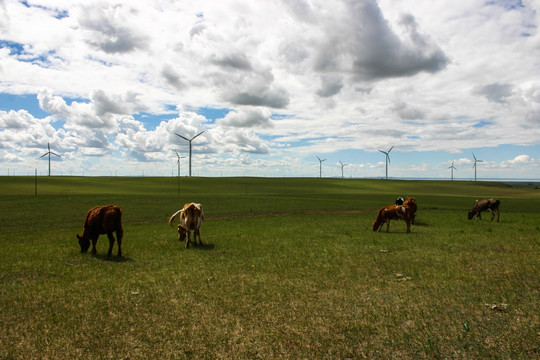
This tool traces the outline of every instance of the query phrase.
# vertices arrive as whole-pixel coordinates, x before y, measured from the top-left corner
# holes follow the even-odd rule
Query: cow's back
[[[491,198],[493,199],[489,199],[489,204],[490,202],[489,208],[493,210],[498,209],[500,204],[500,200]]]
[[[106,206],[100,206],[90,209],[85,220],[84,229],[93,233],[103,234],[121,229],[121,220],[122,214],[121,210],[118,206],[112,205],[108,205]]]
[[[202,205],[194,203],[190,203],[185,205],[184,210],[181,216],[182,220],[182,224],[186,229],[190,230],[194,230],[199,229],[202,224],[203,216],[202,209]]]

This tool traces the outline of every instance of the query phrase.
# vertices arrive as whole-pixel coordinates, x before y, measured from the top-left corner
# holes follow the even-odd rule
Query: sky
[[[52,175],[119,176],[177,176],[179,155],[181,177],[189,174],[189,142],[175,134],[190,138],[204,132],[192,141],[192,176],[342,177],[385,178],[386,158],[382,152],[390,150],[389,178],[450,178],[453,163],[455,179],[474,179],[474,155],[479,161],[476,168],[478,179],[540,179],[540,0],[473,0],[449,2],[445,0],[276,0],[254,1],[241,0],[155,1],[0,0],[0,176],[48,174],[48,146],[57,155],[51,155]]]

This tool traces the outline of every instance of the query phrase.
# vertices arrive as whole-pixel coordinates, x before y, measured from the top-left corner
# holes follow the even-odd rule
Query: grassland
[[[34,179],[30,177],[0,177],[0,359],[152,359],[376,359],[540,359],[540,190],[528,186],[511,187],[501,183],[475,182],[350,180],[333,179],[181,178],[179,197],[175,178],[87,178],[65,177],[38,178],[38,196],[34,196]],[[123,258],[106,258],[106,237],[99,238],[97,255],[81,254],[75,238],[89,207],[113,203],[123,208],[124,231]],[[175,231],[166,224],[168,216],[189,200],[203,203],[207,220],[201,232],[205,246],[187,249],[177,242]],[[415,196],[419,206],[417,222],[406,235],[404,222],[393,222],[388,233],[373,233],[370,228],[379,207],[391,203],[398,196]],[[501,222],[466,220],[466,214],[475,199],[494,196],[501,200]]]

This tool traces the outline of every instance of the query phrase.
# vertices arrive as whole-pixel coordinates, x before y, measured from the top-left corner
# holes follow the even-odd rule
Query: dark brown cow
[[[373,224],[373,231],[381,231],[383,223],[387,223],[386,233],[389,229],[390,220],[399,219],[403,219],[406,223],[407,229],[406,233],[410,233],[410,227],[412,220],[413,211],[411,207],[406,205],[390,205],[383,207],[378,211],[378,215],[376,219]]]
[[[123,234],[122,224],[121,223],[122,213],[120,208],[114,205],[94,207],[88,211],[84,224],[83,235],[77,235],[82,254],[88,251],[91,241],[93,246],[92,249],[92,253],[96,255],[96,246],[98,238],[102,234],[108,234],[109,242],[108,256],[111,256],[115,239],[112,232],[116,232],[118,247],[118,251],[117,256],[120,257],[122,256],[121,246]]]
[[[197,203],[186,203],[183,208],[179,210],[170,217],[168,222],[172,227],[172,223],[175,217],[179,214],[180,223],[177,227],[178,235],[178,240],[181,241],[186,240],[185,245],[187,249],[189,247],[191,231],[193,230],[194,234],[194,244],[197,245],[197,236],[199,239],[199,244],[203,244],[200,234],[200,229],[204,221],[204,215],[202,205]]]
[[[481,220],[481,212],[488,211],[492,213],[491,221],[493,221],[496,211],[497,215],[497,222],[499,222],[500,215],[499,210],[500,200],[491,198],[487,199],[476,200],[472,210],[468,212],[468,219],[471,220],[476,214],[477,218]]]

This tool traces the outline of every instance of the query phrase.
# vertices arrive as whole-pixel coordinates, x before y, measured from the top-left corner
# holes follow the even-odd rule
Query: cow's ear
[[[83,237],[78,234],[76,234],[76,236],[79,240],[83,239],[81,238]]]

